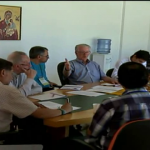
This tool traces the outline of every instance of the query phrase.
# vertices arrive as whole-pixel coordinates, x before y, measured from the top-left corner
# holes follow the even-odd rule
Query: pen
[[[55,94],[52,93],[52,97],[54,97]]]
[[[67,102],[70,103],[69,97],[68,99],[67,97]]]

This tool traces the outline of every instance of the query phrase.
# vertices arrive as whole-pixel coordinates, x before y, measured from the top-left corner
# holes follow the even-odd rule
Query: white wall
[[[96,51],[96,39],[101,38],[107,38],[112,40],[111,51],[113,59],[112,66],[113,66],[120,56],[127,55],[139,49],[147,49],[149,46],[148,38],[149,40],[149,11],[150,6],[149,2],[143,2],[105,1],[61,1],[35,1],[37,2],[29,1],[17,1],[19,2],[11,1],[0,1],[0,5],[22,6],[22,20],[21,41],[0,41],[0,57],[6,58],[9,53],[15,50],[25,51],[27,54],[32,46],[39,45],[49,48],[50,58],[46,65],[47,67],[47,73],[50,80],[59,84],[60,82],[57,73],[57,64],[67,58],[70,60],[75,58],[74,52],[74,48],[76,44],[82,43],[86,43],[92,46],[92,51]]]
[[[123,37],[121,53],[122,53],[121,56],[129,56],[133,54],[135,52],[140,49],[142,49],[150,51],[149,42],[150,44],[149,37],[150,19],[150,2],[144,1],[126,1],[125,3],[125,7],[124,24]]]

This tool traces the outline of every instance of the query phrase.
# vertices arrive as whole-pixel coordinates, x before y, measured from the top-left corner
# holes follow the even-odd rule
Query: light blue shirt
[[[36,82],[44,88],[46,87],[46,88],[51,86],[49,85],[45,85],[45,86],[40,82],[39,78],[43,78],[47,81],[49,81],[46,75],[45,67],[45,63],[36,64],[31,61],[30,63],[31,63],[32,70],[33,69],[37,71],[37,73],[34,79]]]
[[[70,76],[68,77],[70,84],[83,84],[88,83],[97,82],[101,80],[103,80],[101,79],[107,75],[101,70],[100,65],[93,61],[87,60],[88,61],[87,64],[85,64],[81,61],[83,60],[76,59],[71,61],[70,62],[71,69],[70,72]]]

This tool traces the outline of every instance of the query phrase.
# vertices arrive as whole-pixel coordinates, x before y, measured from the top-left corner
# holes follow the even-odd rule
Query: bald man
[[[31,95],[35,94],[43,92],[42,91],[42,87],[34,80],[35,74],[36,76],[36,71],[32,69],[31,70],[30,59],[26,54],[26,53],[19,51],[14,51],[16,52],[12,52],[8,57],[7,60],[13,63],[13,79],[10,83],[11,86],[14,86],[19,89],[20,92],[25,96]]]

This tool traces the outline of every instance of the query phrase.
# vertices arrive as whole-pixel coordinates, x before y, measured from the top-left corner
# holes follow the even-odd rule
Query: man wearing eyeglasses
[[[21,51],[14,51],[8,56],[7,60],[13,63],[13,79],[10,83],[11,86],[14,86],[19,89],[20,92],[25,96],[31,95],[34,94],[41,93],[42,91],[42,89],[40,85],[34,81],[34,78],[36,74],[36,71],[32,69],[31,70],[30,59],[27,55],[27,54]]]
[[[57,84],[52,82],[48,80],[46,73],[46,69],[45,64],[49,58],[48,49],[44,47],[40,46],[35,46],[30,49],[29,54],[30,59],[32,68],[37,71],[37,73],[34,79],[43,89],[43,93],[45,91],[52,90],[53,88],[53,86],[58,86]]]
[[[93,61],[90,61],[88,58],[89,54],[90,56],[91,50],[90,52],[91,47],[89,45],[85,44],[80,44],[75,46],[75,53],[77,58],[75,60],[69,61],[66,58],[66,60],[63,72],[64,76],[65,77],[69,79],[70,84],[83,84],[87,83],[96,82],[102,80],[109,83],[119,83],[116,80],[109,77],[101,70],[100,65]]]

